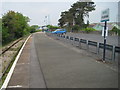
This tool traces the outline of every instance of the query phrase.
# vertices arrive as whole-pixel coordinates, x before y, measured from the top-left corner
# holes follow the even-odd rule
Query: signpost
[[[106,33],[107,25],[107,21],[109,21],[109,9],[110,8],[106,9],[103,11],[102,12],[101,18],[101,22],[105,22],[104,31],[104,43],[103,56],[103,61],[105,61],[105,57],[106,51],[105,53],[106,49]]]
[[[108,27],[106,27],[106,36],[108,36]],[[102,35],[103,37],[104,35],[104,28],[103,26]]]

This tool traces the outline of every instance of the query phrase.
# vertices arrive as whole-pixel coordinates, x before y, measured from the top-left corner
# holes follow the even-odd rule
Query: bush
[[[61,28],[57,26],[47,25],[48,29],[58,29]]]
[[[84,32],[89,33],[93,31],[97,31],[93,28],[85,28],[80,31],[86,31]]]
[[[42,32],[42,29],[38,29],[40,30],[36,30],[36,32]]]
[[[120,29],[119,29],[115,27],[110,31],[112,32],[116,33],[115,34],[120,36]]]
[[[30,19],[28,17],[24,16],[23,15],[23,14],[17,12],[11,11],[10,11],[6,13],[2,16],[2,19],[0,19],[0,24],[3,24],[1,25],[0,26],[1,27],[3,28],[1,28],[0,29],[2,29],[2,44],[6,44],[14,40],[24,36],[27,32],[28,30],[28,23]]]
[[[72,28],[72,31],[77,31],[81,28],[77,25],[74,25]]]

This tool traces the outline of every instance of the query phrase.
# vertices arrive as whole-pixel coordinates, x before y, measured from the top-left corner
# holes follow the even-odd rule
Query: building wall
[[[93,28],[100,31],[100,30],[104,29],[102,28],[104,27],[98,24],[93,27]]]

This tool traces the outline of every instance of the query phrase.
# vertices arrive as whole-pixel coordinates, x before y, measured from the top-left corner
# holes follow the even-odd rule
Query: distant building
[[[92,2],[92,0],[79,0],[79,2]]]
[[[94,28],[95,30],[99,30],[99,31],[103,29],[104,26],[102,24],[98,23],[91,28]]]
[[[93,28],[99,31],[103,30],[104,26],[104,23],[92,23],[94,24],[90,24],[89,27]],[[108,30],[111,30],[115,27],[119,29],[120,29],[120,25],[119,27],[118,23],[114,22],[110,23],[107,23]]]

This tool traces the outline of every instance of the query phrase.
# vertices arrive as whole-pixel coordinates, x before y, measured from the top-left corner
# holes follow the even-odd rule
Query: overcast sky
[[[31,19],[30,24],[31,25],[36,25],[34,24],[40,25],[44,25],[46,24],[45,20],[45,16],[46,16],[50,17],[47,19],[47,23],[54,25],[57,25],[58,24],[58,20],[60,17],[61,12],[65,11],[69,9],[73,3],[77,2],[79,0],[15,0],[17,1],[13,0],[6,0],[2,1],[2,7],[1,9],[0,7],[0,12],[1,10],[2,9],[2,12],[1,12],[0,13],[0,17],[2,17],[2,14],[3,14],[9,11],[10,10],[11,10],[22,13],[23,15],[27,16]],[[116,21],[118,17],[117,18],[118,14],[118,10],[117,3],[119,0],[104,0],[104,2],[100,2],[99,0],[92,0],[94,1],[96,6],[96,10],[92,12],[88,13],[90,14],[90,19],[89,17],[90,23],[100,22],[101,16],[101,11],[107,8],[111,9],[110,10],[110,21],[108,22],[114,22]]]

